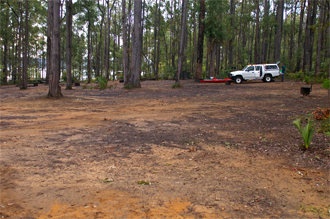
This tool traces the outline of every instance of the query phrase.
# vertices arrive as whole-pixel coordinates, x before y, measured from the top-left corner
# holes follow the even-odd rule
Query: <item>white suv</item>
[[[271,82],[274,77],[277,77],[281,75],[279,68],[277,64],[252,64],[254,65],[249,65],[244,68],[243,70],[235,71],[229,73],[229,78],[236,82],[238,84],[242,83],[243,80],[262,80],[265,82]]]

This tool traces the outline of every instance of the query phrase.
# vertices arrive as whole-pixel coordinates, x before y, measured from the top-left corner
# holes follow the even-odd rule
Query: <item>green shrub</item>
[[[330,125],[329,118],[325,118],[327,119],[321,120],[320,130],[319,128],[318,132],[321,133],[325,133],[323,134],[328,133],[330,132]]]
[[[330,89],[330,83],[329,79],[325,79],[322,84],[322,88],[326,89]]]
[[[107,86],[108,80],[104,77],[98,77],[97,80],[99,84],[98,88],[103,90],[107,88]]]
[[[172,89],[178,88],[182,88],[182,85],[180,84],[175,83],[173,84],[172,85]]]
[[[300,118],[293,121],[293,124],[297,127],[302,138],[304,142],[303,147],[304,145],[304,149],[308,149],[309,148],[312,137],[315,131],[315,127],[317,127],[313,125],[313,121],[310,119],[308,119],[308,121],[305,127],[301,127],[301,120]]]

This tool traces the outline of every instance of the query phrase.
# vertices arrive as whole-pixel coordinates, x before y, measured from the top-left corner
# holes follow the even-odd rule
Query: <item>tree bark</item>
[[[315,75],[317,75],[320,71],[320,70],[321,52],[323,36],[322,31],[323,33],[322,28],[323,28],[322,24],[324,13],[324,6],[325,8],[324,0],[320,0],[320,12],[319,21],[318,36],[317,47],[316,56],[315,71]]]
[[[255,39],[254,56],[254,63],[260,63],[260,59],[259,56],[260,58],[259,43],[260,39],[259,34],[259,15],[260,11],[259,4],[259,0],[255,0],[256,8],[256,22]]]
[[[269,4],[268,0],[265,0],[264,5],[264,11],[265,9],[264,16],[264,22],[265,22],[264,26],[263,37],[262,50],[262,54],[261,61],[262,63],[266,63],[267,61],[268,42],[269,30],[268,26],[269,16]]]
[[[122,0],[122,28],[123,46],[123,71],[124,81],[124,85],[128,85],[129,79],[128,61],[127,46],[127,31],[126,26],[127,28],[126,17],[126,0]]]
[[[178,57],[178,66],[177,70],[175,83],[176,85],[180,85],[180,74],[183,68],[184,50],[184,45],[186,29],[187,11],[187,6],[188,0],[183,0],[182,10],[181,23],[181,28],[180,43]]]
[[[26,0],[25,3],[25,11],[26,9],[25,16],[25,31],[24,48],[23,66],[23,77],[21,89],[27,89],[28,81],[28,42],[29,38],[28,21],[28,16],[29,12],[28,11],[29,5],[28,0]]]
[[[308,0],[308,8],[306,25],[305,30],[305,39],[304,50],[303,67],[304,71],[309,72],[311,71],[312,67],[312,61],[311,63],[312,57],[314,37],[314,32],[312,27],[314,24],[316,13],[317,4],[317,0]]]
[[[52,2],[53,6],[49,8],[48,9],[48,10],[53,9],[52,31],[51,38],[51,70],[49,77],[49,90],[48,97],[60,97],[62,96],[61,92],[61,88],[59,85],[60,67],[59,69],[60,63],[59,64],[60,58],[60,50],[59,46],[60,34],[60,0],[55,0],[53,1]]]
[[[210,60],[210,77],[214,77],[214,68],[215,64],[216,48],[217,48],[216,46],[216,42],[214,39],[211,43],[212,49],[210,55],[211,53]]]
[[[281,57],[281,42],[282,38],[283,22],[284,1],[285,0],[278,0],[277,10],[276,19],[275,39],[274,42],[275,42],[274,47],[274,55],[275,61],[280,61]]]
[[[233,67],[233,55],[234,57],[233,50],[233,44],[235,36],[234,32],[235,30],[235,0],[230,0],[230,20],[232,33],[230,33],[230,36],[228,48],[228,62],[230,69]]]
[[[161,19],[160,7],[158,7],[158,34],[157,38],[158,36],[157,47],[157,55],[156,64],[155,79],[158,80],[159,76],[159,69],[160,53],[160,17]]]
[[[156,61],[157,47],[156,41],[157,37],[157,19],[158,5],[158,1],[156,0],[155,6],[154,23],[154,43],[153,64],[153,70],[156,80],[158,79],[158,75],[156,71],[156,63],[157,65]]]
[[[71,65],[72,43],[72,0],[66,0],[66,65],[67,79],[66,88],[67,90],[71,90],[72,88],[72,83],[71,70],[72,66]]]
[[[296,13],[297,5],[298,1],[295,1],[294,7],[294,11],[293,20],[291,18],[291,26],[290,37],[290,41],[289,54],[288,56],[290,69],[294,70],[293,69],[293,61],[292,56],[293,58],[294,41],[294,37],[296,22]]]
[[[203,21],[204,21],[205,17],[205,0],[200,0],[200,5],[199,24],[198,40],[197,49],[197,69],[195,78],[195,82],[198,82],[202,77],[203,58],[203,49],[204,37],[204,33],[205,25]]]
[[[139,88],[141,87],[139,78],[139,74],[141,70],[141,60],[140,62],[141,56],[141,36],[140,38],[141,18],[142,4],[142,0],[134,0],[134,24],[132,38],[132,47],[130,68],[130,72],[127,85],[130,87],[135,88]]]
[[[303,50],[302,45],[302,34],[303,28],[304,16],[304,12],[305,8],[306,0],[303,0],[303,2],[301,2],[300,22],[299,27],[298,39],[297,54],[297,61],[295,70],[298,72],[301,68],[302,70],[302,54]]]

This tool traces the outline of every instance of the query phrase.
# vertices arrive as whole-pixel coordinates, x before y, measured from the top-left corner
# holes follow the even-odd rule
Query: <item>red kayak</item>
[[[226,81],[230,82],[233,80],[231,79],[220,79],[215,78],[211,79],[204,79],[199,81],[202,83],[225,83]]]

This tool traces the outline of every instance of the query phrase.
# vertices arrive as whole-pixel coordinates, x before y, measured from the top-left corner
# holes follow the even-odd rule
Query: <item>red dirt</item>
[[[320,85],[315,85],[309,97],[300,96],[300,82],[291,81],[270,83],[248,82],[239,85],[205,84],[183,81],[182,89],[171,89],[172,81],[144,81],[141,89],[125,90],[119,82],[109,82],[112,88],[104,90],[93,90],[76,87],[71,91],[62,90],[64,97],[60,99],[46,99],[48,87],[44,85],[21,90],[13,86],[1,86],[1,119],[0,154],[1,184],[0,217],[5,218],[192,218],[226,218],[251,217],[264,218],[329,217],[329,181],[329,136],[318,132],[314,135],[310,149],[305,151],[300,150],[302,140],[292,122],[297,117],[312,113],[318,107],[329,108],[327,93]],[[152,185],[139,185],[137,181],[147,180]],[[102,183],[106,178],[114,181]]]

